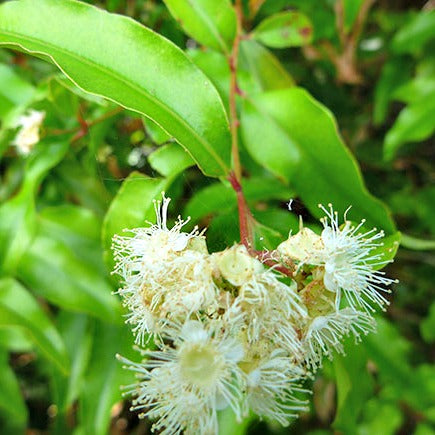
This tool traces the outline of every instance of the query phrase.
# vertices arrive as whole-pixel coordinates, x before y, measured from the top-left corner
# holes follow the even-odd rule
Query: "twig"
[[[241,0],[236,0],[235,6],[237,22],[236,34],[230,55],[229,55],[228,60],[230,71],[230,85],[229,100],[230,122],[232,145],[232,159],[235,176],[238,182],[240,183],[242,174],[238,145],[238,128],[240,124],[237,113],[236,97],[240,92],[237,83],[237,72],[239,48],[242,32],[242,27],[243,13]]]

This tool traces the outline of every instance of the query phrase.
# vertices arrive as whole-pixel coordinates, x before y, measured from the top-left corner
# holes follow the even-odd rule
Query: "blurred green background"
[[[133,381],[114,358],[116,352],[135,359],[130,331],[122,324],[122,309],[114,292],[119,284],[110,273],[110,236],[137,219],[153,218],[149,206],[140,199],[168,187],[173,217],[192,215],[192,222],[208,228],[209,250],[221,249],[239,238],[234,194],[226,185],[204,177],[168,135],[155,124],[98,97],[89,96],[69,82],[51,63],[7,49],[0,49],[0,433],[149,434],[150,422],[139,421],[122,399],[119,386]],[[248,39],[242,48],[239,81],[243,92],[286,88],[298,84],[333,113],[345,143],[358,162],[368,190],[386,204],[403,238],[394,263],[385,268],[389,276],[397,278],[387,312],[378,316],[379,331],[356,346],[347,342],[347,354],[326,362],[308,386],[313,389],[309,413],[302,415],[287,429],[254,420],[236,426],[231,415],[221,415],[222,434],[390,434],[435,435],[435,304],[434,300],[435,232],[435,5],[434,1],[308,0],[245,1],[245,29],[247,33],[269,15],[295,9],[306,16],[313,35],[309,42],[293,48],[275,48],[273,40],[263,42],[268,48]],[[297,230],[298,214],[315,227],[315,221],[298,188],[260,165],[247,146],[242,148],[242,160],[247,178],[245,190],[256,219],[269,227],[259,234],[271,246],[286,236],[289,229]],[[218,53],[189,38],[161,1],[109,0],[90,2],[108,10],[132,17],[179,45],[211,79],[227,103],[228,73]],[[30,108],[46,112],[39,143],[29,155],[22,155],[11,144],[17,132],[16,119]],[[170,187],[157,178],[143,188],[143,176],[171,178]],[[371,204],[356,204],[360,210],[370,210]],[[291,214],[285,203],[295,197]]]

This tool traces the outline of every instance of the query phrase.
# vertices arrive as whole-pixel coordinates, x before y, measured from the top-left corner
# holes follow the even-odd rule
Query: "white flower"
[[[357,226],[352,225],[346,218],[347,210],[344,216],[345,222],[343,226],[339,227],[338,213],[333,210],[330,204],[328,210],[320,206],[327,216],[321,220],[324,227],[321,235],[323,247],[318,254],[325,269],[324,280],[325,287],[329,290],[336,293],[336,309],[340,308],[341,294],[343,293],[350,307],[356,309],[356,305],[368,310],[374,311],[370,304],[375,303],[381,307],[388,302],[382,293],[391,292],[386,287],[395,281],[385,277],[383,272],[373,269],[377,266],[385,264],[389,261],[381,261],[382,254],[373,254],[373,250],[383,244],[378,242],[384,235],[383,231],[377,232],[376,228],[366,232],[359,233],[366,220],[362,220]]]
[[[159,420],[152,427],[156,430],[162,430],[161,434],[171,435],[183,432],[190,434],[217,434],[217,411],[230,406],[240,420],[242,409],[243,374],[237,364],[243,357],[243,346],[227,332],[222,331],[221,324],[209,324],[207,328],[200,322],[189,320],[180,328],[167,329],[173,337],[174,347],[165,347],[157,351],[142,351],[147,358],[141,363],[135,363],[119,358],[129,364],[128,368],[138,373],[138,383],[129,387],[129,392],[138,396],[133,403],[133,410],[143,410],[141,416]]]
[[[143,344],[150,335],[160,335],[167,319],[176,319],[183,320],[193,313],[201,311],[210,312],[217,308],[217,287],[212,278],[213,270],[204,239],[196,228],[190,233],[180,232],[186,221],[179,219],[170,230],[167,226],[167,210],[170,199],[163,197],[163,204],[159,201],[155,202],[157,222],[149,227],[127,230],[134,235],[130,237],[115,236],[113,246],[116,264],[115,272],[123,278],[124,286],[117,292],[122,296],[124,305],[129,309],[127,322],[134,325],[133,331],[136,336],[136,343]]]
[[[235,301],[235,306],[240,306],[245,315],[247,326],[248,339],[250,343],[260,340],[271,340],[279,346],[287,349],[291,354],[297,356],[300,352],[300,344],[294,327],[295,319],[305,315],[306,313],[300,302],[295,285],[290,286],[285,284],[278,279],[273,271],[264,269],[262,273],[254,275],[251,280],[242,285],[239,290],[239,294]]]
[[[303,370],[292,362],[292,359],[286,356],[286,352],[280,349],[274,349],[269,355],[259,362],[257,366],[247,374],[247,383],[246,406],[252,410],[257,415],[277,421],[284,426],[289,425],[289,420],[297,416],[298,411],[307,411],[306,402],[296,398],[294,392],[305,392],[305,390],[301,390],[298,383],[304,376]]]
[[[237,315],[241,313],[244,317],[248,341],[250,345],[259,340],[272,340],[288,350],[292,355],[300,354],[300,345],[294,327],[294,318],[305,315],[305,311],[296,292],[295,283],[288,285],[280,281],[273,270],[267,269],[256,259],[250,256],[245,246],[241,245],[236,245],[220,253],[214,254],[219,271],[226,280],[235,287],[234,292],[236,296],[228,313]]]
[[[29,154],[33,147],[38,143],[40,139],[39,134],[39,130],[42,123],[45,117],[45,112],[40,111],[30,110],[27,115],[23,115],[19,117],[15,125],[20,128],[13,142],[13,144],[17,149],[20,153],[24,155]]]
[[[314,369],[322,365],[323,355],[331,359],[334,351],[344,354],[344,351],[342,342],[345,336],[353,335],[356,342],[361,341],[361,334],[365,335],[376,330],[376,322],[367,312],[355,311],[349,307],[336,312],[323,316],[314,317],[306,328],[306,332],[303,339],[305,354],[305,359],[308,366]]]

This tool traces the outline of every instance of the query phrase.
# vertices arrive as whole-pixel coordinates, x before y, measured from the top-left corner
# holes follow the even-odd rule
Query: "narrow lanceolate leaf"
[[[235,11],[229,0],[163,0],[173,16],[180,24],[186,32],[200,43],[204,45],[225,53],[229,53],[236,33],[236,16]]]
[[[57,65],[69,78],[85,91],[104,97],[152,119],[185,147],[205,174],[212,176],[221,176],[227,173],[230,162],[230,139],[228,122],[221,99],[210,81],[174,44],[129,18],[109,13],[83,3],[71,0],[22,0],[4,3],[0,8],[0,44],[47,58]]]
[[[44,356],[54,362],[59,369],[66,373],[69,369],[69,363],[67,354],[62,340],[58,332],[50,320],[35,299],[25,288],[12,278],[5,278],[0,280],[0,326],[18,326],[24,328]]]
[[[252,36],[257,40],[270,47],[277,48],[281,48],[297,46],[302,46],[309,43],[312,39],[313,31],[312,25],[309,19],[303,13],[292,11],[275,14],[267,18],[258,25],[253,31]]]
[[[247,149],[256,161],[266,167],[278,176],[290,183],[313,213],[320,217],[321,213],[317,207],[319,203],[333,203],[336,210],[343,213],[348,206],[352,205],[352,210],[349,216],[352,220],[367,219],[367,226],[379,226],[389,233],[395,233],[395,227],[387,208],[369,193],[364,185],[360,171],[356,162],[338,134],[336,122],[330,112],[299,87],[256,95],[246,101],[242,115],[242,132]]]

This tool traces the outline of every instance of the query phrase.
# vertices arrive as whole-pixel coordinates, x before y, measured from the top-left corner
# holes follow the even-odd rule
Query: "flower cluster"
[[[374,230],[366,232],[362,230],[364,222],[355,226],[347,221],[341,227],[332,208],[324,209],[326,216],[322,221],[324,228],[320,236],[302,225],[299,232],[281,244],[273,254],[277,264],[292,272],[286,276],[279,273],[272,267],[267,267],[242,245],[235,245],[221,252],[209,254],[203,234],[196,228],[189,232],[181,231],[186,223],[180,217],[171,229],[167,224],[167,208],[170,200],[163,195],[163,200],[155,203],[157,223],[145,228],[130,229],[128,236],[114,236],[115,272],[121,276],[124,285],[119,292],[128,311],[128,319],[143,357],[142,362],[132,362],[120,357],[137,375],[137,382],[129,387],[127,393],[134,395],[133,409],[140,410],[142,415],[156,421],[153,428],[163,434],[217,434],[217,411],[230,407],[239,420],[253,412],[261,417],[274,420],[284,425],[306,407],[300,382],[321,365],[323,356],[331,357],[334,351],[343,352],[342,339],[349,334],[357,339],[376,328],[371,314],[372,306],[387,304],[384,294],[392,281],[374,269],[382,263],[381,258],[375,251],[383,234]],[[152,338],[154,349],[149,351],[145,345]]]

